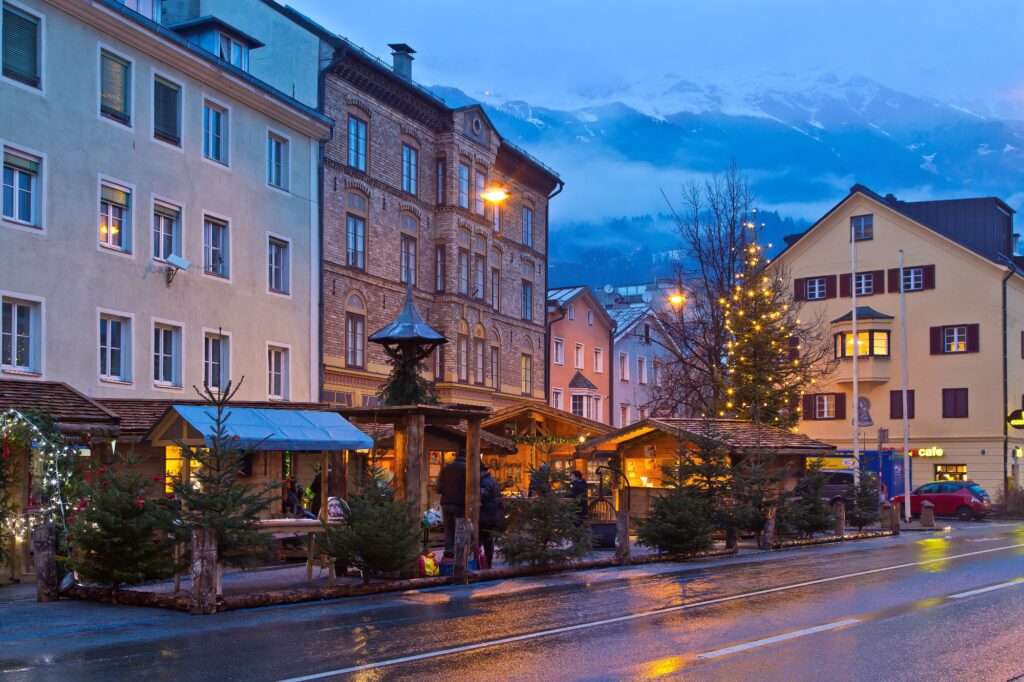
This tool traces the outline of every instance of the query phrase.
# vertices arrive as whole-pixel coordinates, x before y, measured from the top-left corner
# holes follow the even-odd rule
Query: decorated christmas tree
[[[581,522],[576,501],[564,498],[555,488],[555,484],[563,484],[568,480],[565,472],[555,471],[548,463],[530,470],[530,486],[533,496],[529,498],[510,498],[507,502],[508,512],[507,527],[497,538],[497,544],[509,565],[527,564],[542,565],[581,557],[591,550],[592,534],[589,524]]]
[[[681,458],[676,465],[663,467],[662,482],[665,489],[661,494],[653,498],[648,516],[640,522],[637,531],[639,543],[656,548],[661,552],[669,554],[686,554],[710,549],[715,525],[712,521],[707,499],[688,485]]]
[[[870,472],[862,471],[858,484],[851,483],[846,492],[846,498],[848,506],[846,513],[846,521],[848,525],[855,527],[859,530],[878,521],[880,517],[880,489],[878,476]]]

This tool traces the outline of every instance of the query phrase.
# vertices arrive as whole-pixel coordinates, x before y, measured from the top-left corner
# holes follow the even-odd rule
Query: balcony
[[[858,359],[858,374],[860,383],[885,383],[889,381],[891,376],[891,359],[887,356],[860,355]],[[853,383],[853,357],[844,357],[839,361],[839,365],[832,375],[833,380],[839,383]]]

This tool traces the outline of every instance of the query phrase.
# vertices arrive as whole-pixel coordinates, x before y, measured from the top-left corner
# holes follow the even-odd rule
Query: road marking
[[[304,682],[418,661],[524,641],[612,624],[631,621],[723,603],[787,591],[820,584],[953,560],[1024,547],[1024,542],[1001,547],[989,548],[966,553],[883,567],[769,588],[733,595],[594,621],[502,638],[490,640],[344,668],[285,679],[279,682]]]
[[[1024,584],[1024,579],[1019,578],[1012,581],[956,594],[950,595],[949,599],[960,599],[997,590],[998,590],[1017,585]]]
[[[836,629],[860,623],[859,619],[847,619],[770,637],[700,654],[695,658],[700,659],[711,659],[796,638],[803,636]]]

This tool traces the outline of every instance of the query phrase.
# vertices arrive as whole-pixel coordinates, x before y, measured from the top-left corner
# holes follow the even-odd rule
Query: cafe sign
[[[1007,421],[1010,426],[1017,429],[1024,429],[1024,410],[1017,409],[1008,414]]]
[[[911,449],[908,455],[913,456],[927,458],[935,458],[944,456],[944,450],[939,447],[931,447],[929,448]]]

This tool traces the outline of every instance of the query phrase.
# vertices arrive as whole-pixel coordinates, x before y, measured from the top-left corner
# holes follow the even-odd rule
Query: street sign
[[[1016,409],[1009,414],[1007,418],[1008,424],[1014,428],[1019,429],[1024,429],[1024,410],[1020,409]]]

